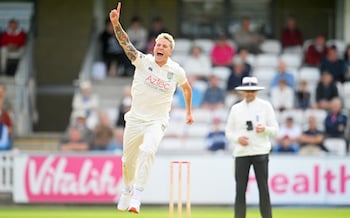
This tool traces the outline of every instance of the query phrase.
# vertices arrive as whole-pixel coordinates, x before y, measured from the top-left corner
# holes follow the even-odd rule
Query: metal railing
[[[36,96],[35,89],[35,81],[33,77],[34,73],[33,62],[33,58],[34,36],[33,31],[29,31],[27,41],[24,53],[19,62],[15,77],[16,91],[16,99],[15,103],[14,112],[16,122],[15,127],[16,125],[15,131],[16,135],[24,135],[32,132],[32,125],[36,118],[35,97]]]
[[[0,155],[0,193],[10,193],[12,192],[13,182],[13,152],[1,152]]]

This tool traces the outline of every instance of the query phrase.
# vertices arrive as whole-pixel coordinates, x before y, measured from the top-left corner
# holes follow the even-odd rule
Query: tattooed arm
[[[136,59],[138,52],[132,43],[131,43],[127,34],[122,27],[119,21],[120,14],[121,2],[118,2],[117,9],[113,9],[110,13],[109,16],[114,29],[114,32],[119,43],[125,52],[128,58],[132,61],[133,61]]]

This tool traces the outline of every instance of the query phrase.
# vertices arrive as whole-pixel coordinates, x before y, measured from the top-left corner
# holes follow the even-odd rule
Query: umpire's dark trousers
[[[236,186],[235,209],[235,218],[246,218],[246,192],[249,174],[249,170],[251,165],[253,165],[259,192],[259,200],[260,212],[263,218],[272,218],[272,212],[269,192],[268,183],[268,167],[269,157],[268,153],[263,155],[258,155],[238,157],[235,158],[235,176]]]

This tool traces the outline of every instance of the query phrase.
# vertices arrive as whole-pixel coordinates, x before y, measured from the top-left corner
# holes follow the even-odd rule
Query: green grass
[[[139,215],[117,212],[113,206],[108,207],[106,206],[83,206],[79,207],[73,206],[53,206],[12,206],[6,207],[4,206],[0,207],[0,217],[3,218],[90,218],[94,217],[99,218],[114,218],[118,217],[129,218],[168,218],[168,207],[154,207],[146,206],[142,207],[141,213]],[[273,217],[278,218],[350,218],[350,208],[273,208]],[[233,211],[232,207],[192,207],[192,218],[233,218]],[[258,209],[254,208],[249,208],[247,211],[247,218],[261,218]],[[185,212],[182,217],[185,218]],[[177,218],[176,213],[174,218]]]

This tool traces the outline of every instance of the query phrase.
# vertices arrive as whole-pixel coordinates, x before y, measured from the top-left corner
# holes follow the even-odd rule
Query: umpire
[[[268,171],[269,153],[271,149],[271,143],[268,138],[277,134],[279,128],[273,108],[269,102],[257,97],[258,90],[264,90],[264,87],[259,86],[257,78],[253,77],[243,77],[242,84],[235,89],[242,92],[244,99],[232,106],[228,119],[226,129],[226,135],[234,147],[235,167],[236,194],[235,203],[235,218],[246,218],[246,192],[249,174],[250,166],[253,165],[259,192],[259,200],[260,212],[263,218],[272,218],[272,212],[268,184]]]

